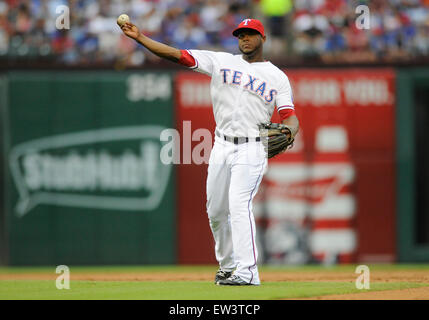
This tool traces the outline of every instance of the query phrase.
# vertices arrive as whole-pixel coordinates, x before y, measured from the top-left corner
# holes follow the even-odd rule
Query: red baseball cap
[[[264,27],[262,23],[259,20],[255,19],[244,19],[233,32],[232,31],[233,36],[237,37],[240,29],[252,29],[258,31],[263,37],[264,35]]]

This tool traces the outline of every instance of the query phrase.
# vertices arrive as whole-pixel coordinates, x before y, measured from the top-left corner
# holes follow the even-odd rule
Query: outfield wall
[[[134,74],[108,72],[88,73],[75,72],[63,73],[46,72],[22,73],[15,72],[8,75],[7,103],[4,121],[8,129],[6,136],[6,170],[8,175],[4,185],[7,192],[5,206],[7,224],[8,262],[12,265],[77,264],[127,264],[172,263],[176,262],[175,239],[174,171],[172,165],[163,165],[159,158],[161,143],[159,137],[162,130],[173,127],[173,97],[172,76],[167,73],[154,73]]]
[[[429,127],[429,68],[406,68],[398,70],[396,83],[397,89],[396,127],[398,128],[396,136],[397,146],[397,195],[396,201],[397,213],[397,232],[398,260],[405,262],[429,262],[429,149],[428,145]]]
[[[258,246],[262,262],[275,264],[294,263],[345,263],[359,261],[373,261],[392,262],[396,260],[395,209],[394,200],[396,196],[394,122],[395,96],[395,75],[393,69],[301,70],[286,70],[293,88],[294,100],[301,127],[293,149],[282,155],[271,159],[268,171],[263,180],[260,191],[255,200],[255,212],[258,228]],[[213,262],[213,241],[205,236],[210,232],[204,212],[205,196],[203,192],[196,193],[190,190],[205,190],[206,166],[178,166],[179,204],[179,263]],[[213,129],[209,95],[209,78],[199,74],[179,73],[177,77],[177,125],[188,119],[198,126]],[[272,121],[279,121],[276,111]]]
[[[2,263],[14,265],[85,264],[186,264],[215,263],[212,238],[205,210],[205,183],[209,151],[200,146],[213,139],[214,121],[210,103],[209,78],[194,72],[75,72],[12,72],[0,78],[4,179],[2,225]],[[294,147],[285,154],[270,160],[270,165],[254,203],[261,262],[277,264],[414,261],[411,252],[415,230],[409,216],[413,209],[413,175],[407,174],[413,166],[412,158],[404,146],[413,144],[414,122],[402,114],[413,108],[413,74],[384,69],[286,70],[292,84],[297,113],[302,125]],[[401,136],[401,148],[397,151],[397,111],[409,120]],[[161,149],[172,146],[171,156],[175,164],[164,164],[159,157]],[[178,129],[174,140],[160,141],[161,132],[169,128]],[[419,247],[419,261],[429,261],[424,244]],[[419,85],[428,84],[427,79],[420,75]],[[272,121],[279,121],[276,111]]]

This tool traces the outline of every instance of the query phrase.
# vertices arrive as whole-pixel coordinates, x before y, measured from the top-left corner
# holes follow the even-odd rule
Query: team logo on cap
[[[252,29],[258,31],[263,37],[264,35],[264,28],[262,24],[259,20],[255,19],[244,19],[232,33],[236,38],[240,29]]]

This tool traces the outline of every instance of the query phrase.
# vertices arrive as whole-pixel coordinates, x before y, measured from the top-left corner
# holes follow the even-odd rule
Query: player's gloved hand
[[[267,138],[266,143],[267,143],[266,148],[267,148],[268,158],[271,158],[285,151],[293,146],[294,138],[292,135],[292,132],[289,127],[283,124],[275,123],[269,123],[260,125],[260,131],[261,137]]]

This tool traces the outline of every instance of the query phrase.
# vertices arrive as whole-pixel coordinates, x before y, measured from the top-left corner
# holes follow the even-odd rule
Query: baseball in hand
[[[117,22],[117,23],[120,27],[121,26],[126,23],[130,22],[130,19],[128,15],[126,14],[122,14],[118,17]]]

